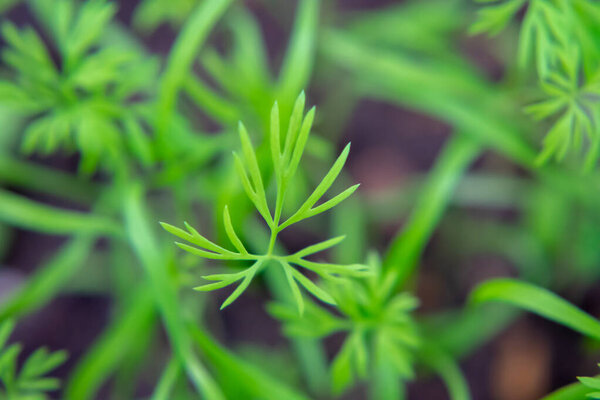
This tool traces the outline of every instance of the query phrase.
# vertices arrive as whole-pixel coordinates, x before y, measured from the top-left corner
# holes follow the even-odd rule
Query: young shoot
[[[274,208],[269,206],[265,187],[256,154],[244,125],[240,121],[239,132],[242,148],[241,156],[234,152],[235,166],[245,192],[270,229],[270,237],[267,248],[262,254],[251,254],[233,228],[228,206],[224,208],[223,215],[225,231],[236,250],[231,250],[216,244],[204,237],[191,226],[185,223],[187,231],[165,223],[161,223],[164,229],[176,236],[192,244],[175,243],[184,250],[207,259],[246,261],[252,262],[249,267],[237,273],[216,274],[204,276],[204,279],[215,282],[194,288],[200,291],[210,291],[226,287],[238,281],[242,281],[229,297],[223,302],[221,309],[225,308],[240,296],[259,272],[273,262],[282,267],[300,314],[304,312],[304,301],[300,290],[300,286],[325,303],[336,304],[333,297],[301,272],[300,267],[313,272],[323,278],[330,279],[340,276],[359,276],[365,274],[365,266],[359,264],[351,265],[341,265],[309,261],[306,257],[334,246],[344,240],[343,236],[330,239],[307,247],[293,254],[276,254],[275,246],[279,233],[291,225],[331,209],[348,197],[358,188],[358,184],[350,187],[332,198],[318,205],[319,201],[333,184],[343,167],[348,156],[350,145],[347,145],[328,172],[312,193],[294,213],[286,218],[282,215],[285,198],[297,170],[309,136],[315,113],[315,106],[304,115],[305,96],[303,91],[296,101],[290,119],[286,136],[282,139],[280,129],[279,107],[276,102],[272,108],[270,123],[270,149],[276,186],[276,198]]]

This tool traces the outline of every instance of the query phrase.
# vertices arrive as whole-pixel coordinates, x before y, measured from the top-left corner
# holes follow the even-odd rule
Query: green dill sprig
[[[0,81],[0,103],[32,118],[23,135],[22,151],[27,154],[38,151],[48,155],[60,148],[69,151],[77,149],[81,154],[80,170],[84,173],[93,173],[97,168],[99,163],[111,159],[103,164],[111,168],[119,164],[127,150],[146,166],[153,160],[149,139],[144,132],[142,117],[129,102],[133,97],[147,94],[157,70],[156,63],[143,57],[129,46],[113,42],[107,43],[103,41],[103,35],[116,11],[115,5],[104,0],[91,0],[76,6],[72,0],[57,2],[42,0],[33,3],[42,14],[53,16],[43,21],[58,50],[59,56],[58,64],[53,60],[48,49],[36,31],[29,27],[21,29],[9,22],[2,24],[2,37],[8,44],[2,55],[2,61],[9,69],[9,77]]]
[[[528,106],[525,110],[537,119],[544,119],[551,118],[558,114],[553,125],[548,132],[544,140],[544,147],[538,158],[538,163],[544,163],[553,156],[558,160],[563,160],[572,147],[578,152],[583,152],[584,144],[588,144],[586,152],[585,169],[589,169],[594,166],[599,155],[600,145],[599,119],[600,83],[600,69],[593,76],[587,77],[581,70],[580,56],[577,48],[566,48],[557,53],[557,60],[554,66],[540,82],[541,87],[549,98],[544,101]]]
[[[520,10],[526,8],[519,35],[518,62],[519,66],[524,69],[529,66],[533,56],[539,77],[544,77],[555,60],[556,46],[566,46],[573,43],[580,43],[581,46],[590,47],[593,42],[591,36],[588,14],[598,13],[600,9],[594,1],[586,0],[475,0],[487,5],[478,11],[478,18],[471,28],[472,33],[487,33],[491,35],[496,35],[502,31],[517,14]],[[595,54],[599,50],[592,49]]]
[[[418,300],[408,293],[400,293],[383,303],[380,296],[381,268],[379,260],[373,256],[369,263],[369,275],[358,279],[347,279],[331,282],[328,289],[336,303],[341,316],[335,315],[329,311],[312,303],[307,304],[305,315],[300,316],[289,305],[281,303],[273,303],[269,305],[269,312],[284,323],[284,331],[291,336],[322,338],[338,332],[347,332],[346,340],[331,364],[332,389],[334,393],[339,394],[351,386],[357,376],[362,379],[367,379],[369,371],[376,370],[375,365],[385,365],[392,368],[391,372],[400,379],[410,379],[414,377],[413,365],[416,351],[421,343],[419,332],[411,314],[418,305]]]
[[[50,352],[44,348],[39,349],[29,356],[20,369],[16,367],[21,348],[20,344],[14,344],[7,346],[7,342],[14,328],[14,322],[9,320],[0,324],[0,398],[10,400],[42,400],[47,399],[46,392],[57,390],[60,386],[60,380],[44,376],[65,362],[67,356],[64,351]]]
[[[563,161],[570,149],[586,153],[584,169],[589,170],[595,165],[600,154],[600,143],[597,120],[598,112],[600,65],[600,50],[596,44],[596,37],[599,32],[597,27],[600,20],[600,3],[588,0],[513,0],[501,1],[477,0],[486,3],[494,3],[479,10],[479,17],[472,27],[472,32],[476,33],[487,32],[491,34],[498,34],[525,5],[526,9],[519,36],[518,63],[523,70],[534,60],[541,90],[549,97],[544,101],[525,108],[538,119],[554,118],[554,122],[544,138],[543,149],[537,159],[537,164],[543,164],[553,157]]]
[[[248,251],[234,229],[228,207],[224,207],[223,216],[225,231],[236,250],[231,250],[218,245],[207,239],[185,222],[187,231],[165,223],[161,223],[164,229],[194,245],[176,243],[181,249],[207,259],[245,261],[252,261],[251,266],[237,273],[205,275],[205,279],[216,282],[197,287],[198,291],[211,291],[225,287],[241,280],[241,282],[231,295],[223,302],[221,309],[229,305],[241,295],[257,274],[271,262],[275,262],[282,267],[300,313],[304,311],[304,301],[300,290],[300,286],[325,303],[336,304],[330,294],[300,272],[299,267],[309,270],[326,279],[332,279],[339,275],[350,276],[359,276],[365,273],[363,264],[341,265],[309,261],[307,257],[334,246],[344,239],[343,235],[310,246],[293,254],[287,255],[274,254],[275,245],[279,233],[291,225],[331,209],[348,197],[358,188],[358,184],[350,187],[332,198],[318,205],[317,203],[334,183],[348,157],[350,145],[346,146],[329,171],[302,205],[290,217],[282,218],[284,201],[300,162],[313,122],[315,111],[314,107],[303,117],[305,105],[305,96],[303,91],[296,101],[282,148],[282,141],[280,129],[279,108],[277,103],[272,107],[270,126],[270,148],[277,190],[274,211],[271,211],[256,154],[244,125],[239,123],[239,132],[242,148],[242,156],[234,152],[235,165],[244,190],[251,201],[270,229],[270,237],[267,250],[262,254],[253,254]]]

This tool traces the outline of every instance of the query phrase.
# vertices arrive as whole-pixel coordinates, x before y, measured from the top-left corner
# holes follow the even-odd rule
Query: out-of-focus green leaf
[[[8,224],[36,231],[53,234],[86,233],[100,235],[122,236],[122,231],[116,221],[106,217],[90,213],[85,213],[60,209],[35,202],[25,197],[0,189],[0,220]]]
[[[507,303],[534,313],[568,327],[594,339],[600,339],[600,321],[571,304],[548,290],[520,281],[509,279],[493,279],[480,285],[471,293],[470,301],[473,305],[488,302],[500,302]]]

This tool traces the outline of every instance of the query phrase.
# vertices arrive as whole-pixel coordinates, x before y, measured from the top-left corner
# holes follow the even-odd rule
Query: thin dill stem
[[[381,292],[382,298],[387,298],[414,273],[419,259],[442,215],[449,203],[455,188],[468,167],[480,151],[480,146],[469,137],[459,133],[449,139],[431,172],[416,207],[413,211],[409,220],[393,240],[383,264],[384,270]]]
[[[267,256],[271,256],[273,252],[275,245],[278,232],[278,228],[272,228],[271,231],[268,248],[267,252]]]
[[[280,181],[278,183],[276,204],[275,211],[273,219],[273,223],[271,227],[271,233],[267,255],[271,255],[273,251],[278,233],[280,232],[280,228],[279,224],[281,217],[283,205],[283,201],[285,196],[285,190],[284,183]]]
[[[151,400],[167,400],[171,397],[171,393],[172,389],[181,373],[181,366],[179,361],[174,357],[169,361],[162,375],[155,390],[152,395]]]
[[[211,29],[224,13],[233,0],[208,0],[200,3],[192,13],[183,27],[169,55],[166,69],[161,80],[157,116],[157,133],[159,140],[166,140],[165,135],[172,120],[178,94],[184,83],[189,73],[195,57],[199,48],[206,38]]]

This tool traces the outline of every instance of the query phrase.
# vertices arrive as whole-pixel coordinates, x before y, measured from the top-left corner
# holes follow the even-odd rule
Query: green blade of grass
[[[509,304],[534,313],[570,328],[586,336],[600,340],[600,321],[553,293],[543,288],[521,281],[510,279],[494,279],[479,285],[470,295],[470,304],[477,304],[489,302],[500,302]]]
[[[162,317],[172,346],[177,357],[183,365],[187,374],[199,393],[209,400],[224,400],[223,394],[207,370],[200,362],[192,348],[192,343],[180,313],[181,308],[177,296],[177,292],[173,282],[166,269],[168,264],[165,254],[160,251],[159,244],[148,222],[149,219],[145,210],[143,197],[144,191],[141,183],[133,183],[127,189],[124,200],[124,214],[127,233],[129,240],[149,279],[154,299]]]
[[[472,139],[456,133],[447,143],[431,172],[416,207],[404,227],[395,237],[384,260],[384,274],[382,290],[382,295],[388,296],[400,285],[404,284],[414,271],[417,263],[427,243],[451,199],[454,189],[470,164],[479,153],[480,148]]]

